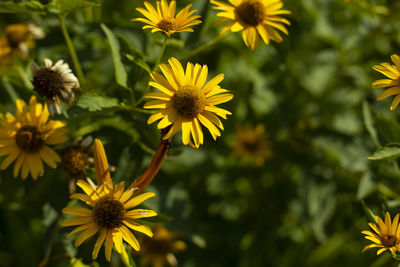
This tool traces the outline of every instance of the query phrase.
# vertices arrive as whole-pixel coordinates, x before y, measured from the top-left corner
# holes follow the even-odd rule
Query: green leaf
[[[388,143],[390,144],[386,144],[383,148],[378,149],[372,156],[368,157],[369,160],[380,160],[390,158],[395,158],[400,156],[400,143]]]
[[[361,201],[364,211],[366,214],[368,218],[368,220],[376,224],[377,224],[376,217],[375,219],[375,215],[372,211],[367,205],[364,200]]]
[[[144,60],[140,58],[129,54],[125,54],[126,58],[130,61],[134,63],[146,71],[146,72],[151,73],[151,69]]]
[[[113,59],[115,75],[116,80],[119,85],[127,89],[132,90],[127,86],[127,81],[128,77],[124,66],[121,60],[120,49],[119,41],[112,31],[104,24],[101,24],[101,27],[105,33],[109,42]]]
[[[363,109],[363,115],[364,121],[366,128],[370,135],[372,139],[372,140],[377,147],[381,147],[381,145],[378,139],[377,131],[376,131],[372,117],[369,103],[367,101],[363,101],[362,107]]]
[[[357,200],[361,200],[365,198],[376,190],[376,185],[372,177],[372,176],[371,172],[366,172],[361,178],[358,188],[357,195]]]
[[[8,1],[4,2],[0,2],[0,13],[41,13],[45,14],[46,10],[45,6],[43,5],[38,1],[32,1],[24,3],[15,3],[12,1]]]
[[[95,6],[99,6],[100,4],[99,0],[53,0],[48,6],[49,11],[59,14],[66,14],[73,11],[89,7]]]
[[[90,111],[98,111],[107,108],[113,107],[118,105],[118,100],[116,99],[98,95],[85,95],[81,97],[77,103],[77,107],[78,106],[82,108],[87,109]]]

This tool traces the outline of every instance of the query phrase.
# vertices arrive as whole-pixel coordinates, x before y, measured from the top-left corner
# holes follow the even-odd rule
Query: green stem
[[[85,78],[80,64],[74,47],[70,36],[68,32],[66,27],[65,22],[66,15],[59,15],[60,25],[61,29],[67,45],[70,54],[73,62],[74,67],[76,71],[78,78],[80,82],[81,86],[85,84]]]
[[[392,252],[392,255],[393,259],[398,260],[396,261],[400,261],[400,255],[396,255],[398,254]]]
[[[154,66],[152,70],[152,72],[157,70],[158,67],[161,61],[165,51],[166,46],[168,41],[168,37],[166,35],[164,41],[165,42],[163,42],[159,56],[156,61]],[[144,90],[141,98],[137,101],[135,105],[137,106],[144,100],[144,96],[147,94],[150,89],[149,80],[150,82],[150,76],[149,76],[145,90]]]
[[[186,60],[198,54],[212,46],[224,39],[232,34],[232,32],[227,33],[229,34],[220,35],[214,39],[208,42],[193,50],[180,59],[180,61]]]

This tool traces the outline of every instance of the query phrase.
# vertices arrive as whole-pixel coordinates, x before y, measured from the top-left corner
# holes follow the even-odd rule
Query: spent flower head
[[[45,57],[44,61],[45,67],[41,69],[36,63],[32,63],[31,68],[33,75],[33,79],[32,83],[36,92],[41,96],[46,98],[47,104],[51,115],[61,114],[61,108],[59,99],[69,104],[71,104],[74,100],[74,94],[73,89],[79,88],[79,82],[76,76],[72,72],[68,64],[62,60],[58,60],[53,66],[51,60]]]

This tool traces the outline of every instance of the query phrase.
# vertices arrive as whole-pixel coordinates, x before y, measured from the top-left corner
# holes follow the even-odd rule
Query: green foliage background
[[[389,112],[391,98],[378,102],[374,99],[383,89],[372,89],[371,82],[384,77],[372,69],[373,65],[390,61],[390,55],[400,51],[400,2],[396,0],[361,0],[348,3],[343,0],[285,0],[284,8],[291,11],[289,33],[282,43],[262,44],[255,53],[246,48],[240,34],[233,34],[209,49],[189,60],[194,63],[207,64],[211,75],[226,74],[222,86],[234,92],[234,100],[222,106],[233,113],[224,123],[225,130],[215,143],[208,133],[204,145],[198,150],[183,146],[177,135],[160,172],[148,190],[157,192],[157,198],[148,203],[150,207],[172,218],[165,226],[178,232],[187,245],[186,251],[176,254],[180,266],[309,266],[397,266],[389,252],[377,257],[372,249],[362,254],[361,249],[369,243],[360,232],[368,228],[368,220],[361,200],[377,215],[382,216],[386,210],[396,215],[400,206],[398,158],[400,151],[400,128],[397,111]],[[142,1],[130,0],[68,1],[64,0],[14,1],[0,0],[0,33],[7,24],[34,21],[46,32],[46,38],[37,42],[27,61],[21,61],[14,67],[0,67],[0,113],[14,112],[15,98],[23,98],[26,102],[33,93],[29,65],[33,61],[42,63],[43,58],[64,59],[73,67],[70,55],[59,26],[58,13],[68,12],[66,23],[88,82],[76,103],[60,117],[68,122],[70,142],[80,136],[88,135],[103,139],[110,164],[116,167],[113,177],[115,182],[124,180],[130,182],[146,168],[159,141],[160,136],[154,125],[146,125],[147,115],[131,105],[141,97],[148,78],[147,69],[153,67],[161,49],[162,36],[140,29],[144,25],[129,20],[141,16],[134,8],[144,6]],[[66,253],[83,261],[71,265],[92,264],[90,258],[94,239],[76,249],[65,237],[69,230],[60,228],[61,209],[68,204],[68,174],[47,167],[44,176],[35,181],[14,179],[10,169],[0,172],[0,266],[37,266],[44,258],[54,258],[47,266],[69,266],[69,260],[61,256]],[[162,63],[172,56],[179,58],[217,36],[222,26],[216,27],[217,15],[207,0],[178,0],[178,8],[191,3],[201,16],[202,24],[193,27],[194,33],[175,34],[168,44]],[[262,167],[242,163],[232,154],[236,126],[247,123],[265,125],[274,156]],[[124,266],[115,251],[110,266]],[[100,266],[107,266],[102,249],[97,261]],[[140,267],[140,255],[132,257]]]

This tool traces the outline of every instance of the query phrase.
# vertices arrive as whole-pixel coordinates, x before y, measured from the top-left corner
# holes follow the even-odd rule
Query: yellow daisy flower
[[[197,10],[189,11],[192,5],[190,4],[188,5],[175,16],[176,5],[176,1],[171,1],[169,6],[166,0],[156,1],[157,7],[157,11],[149,2],[145,1],[144,4],[147,9],[141,8],[135,8],[142,14],[147,18],[136,18],[131,21],[137,21],[142,22],[149,25],[144,26],[143,29],[152,29],[152,33],[160,31],[165,33],[168,37],[172,34],[176,32],[193,32],[193,29],[189,28],[189,27],[200,24],[202,22],[196,19],[201,17],[197,15],[192,16]]]
[[[385,222],[383,222],[381,218],[375,215],[378,225],[369,222],[369,226],[373,229],[375,233],[368,231],[362,231],[362,233],[366,235],[365,238],[373,242],[375,244],[371,244],[365,247],[362,251],[363,252],[371,248],[382,248],[377,251],[377,255],[378,255],[387,250],[390,250],[394,254],[400,247],[400,235],[399,218],[399,214],[397,214],[392,223],[390,215],[387,211],[385,217]]]
[[[0,122],[0,156],[8,155],[2,162],[0,166],[2,170],[6,169],[12,162],[16,160],[14,167],[14,177],[17,177],[21,168],[21,178],[26,179],[29,172],[35,180],[44,173],[43,161],[53,168],[56,168],[57,162],[61,161],[59,155],[48,145],[56,145],[64,142],[68,139],[65,135],[67,129],[63,128],[66,124],[61,121],[48,121],[49,115],[48,109],[46,104],[37,103],[36,97],[32,95],[28,107],[23,100],[19,99],[16,102],[17,113],[15,117],[8,112]]]
[[[142,267],[149,266],[160,267],[165,266],[166,262],[170,266],[178,266],[178,262],[174,254],[174,253],[186,250],[186,244],[182,241],[177,239],[179,234],[171,232],[162,226],[156,226],[152,229],[154,234],[153,238],[143,238],[141,254],[141,263],[140,261]]]
[[[258,33],[265,43],[269,45],[270,39],[280,43],[283,40],[276,28],[288,36],[288,32],[284,25],[290,25],[289,21],[278,16],[284,14],[290,14],[291,12],[286,10],[282,10],[283,3],[279,0],[229,0],[230,4],[215,0],[211,0],[211,3],[216,5],[212,8],[221,11],[216,15],[223,18],[219,21],[232,20],[222,29],[221,34],[223,34],[230,29],[233,32],[242,31],[242,36],[245,44],[253,50],[257,49],[258,45]]]
[[[378,101],[382,100],[392,95],[396,95],[390,107],[392,111],[397,107],[400,102],[400,57],[394,53],[391,57],[392,60],[395,65],[392,65],[388,63],[382,63],[373,67],[373,69],[381,73],[390,79],[381,79],[376,81],[372,83],[373,88],[377,88],[390,87],[383,91],[377,98]]]
[[[270,158],[272,154],[270,148],[270,144],[266,140],[265,126],[261,124],[259,124],[254,128],[249,125],[241,126],[237,127],[235,138],[235,147],[234,154],[240,157],[243,163],[254,162],[256,166],[261,166],[264,164],[265,160]]]
[[[31,23],[28,24],[11,24],[5,27],[5,34],[0,40],[0,64],[5,65],[12,63],[15,56],[26,58],[28,56],[29,48],[34,47],[34,39],[39,39],[44,38],[45,34],[40,28]]]
[[[160,109],[156,113],[149,117],[148,124],[160,120],[157,125],[158,129],[163,129],[172,125],[167,133],[162,139],[167,140],[182,128],[182,141],[185,145],[189,144],[194,147],[198,148],[203,142],[203,133],[200,124],[203,124],[210,132],[215,141],[221,134],[216,125],[223,131],[223,126],[221,122],[214,113],[226,120],[226,115],[231,115],[230,112],[215,106],[219,104],[224,103],[232,99],[233,95],[218,85],[224,78],[223,74],[218,75],[206,83],[208,73],[208,69],[206,65],[193,64],[188,61],[185,72],[179,60],[170,57],[169,64],[161,64],[160,68],[165,77],[153,71],[151,75],[153,80],[149,84],[162,92],[149,93],[144,97],[155,99],[146,103],[143,108],[150,109]]]
[[[103,242],[105,246],[105,258],[110,261],[113,243],[117,251],[120,255],[124,251],[123,239],[138,252],[140,248],[139,243],[134,235],[132,234],[130,229],[140,232],[150,237],[154,236],[152,231],[147,227],[134,222],[133,220],[143,218],[157,216],[156,211],[145,209],[132,209],[149,198],[155,196],[155,193],[150,192],[141,194],[133,197],[134,192],[133,188],[125,190],[124,181],[114,186],[112,182],[106,182],[97,188],[92,182],[88,183],[82,180],[78,180],[77,184],[86,194],[78,193],[72,194],[70,198],[82,200],[91,207],[91,209],[80,207],[67,207],[62,210],[64,214],[76,215],[76,217],[69,218],[62,222],[62,227],[71,226],[78,226],[66,237],[69,237],[78,232],[84,231],[76,238],[74,245],[78,247],[85,241],[100,231],[92,253],[92,258],[96,259]]]

